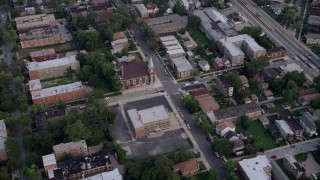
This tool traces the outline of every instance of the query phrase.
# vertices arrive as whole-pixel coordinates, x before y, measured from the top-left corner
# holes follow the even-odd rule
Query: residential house
[[[164,105],[158,105],[160,106],[156,106],[141,110],[133,109],[126,110],[129,117],[132,126],[134,130],[136,140],[137,139],[142,139],[148,137],[150,133],[164,130],[168,130],[170,127],[170,119],[174,116],[173,112],[168,112]]]
[[[268,68],[265,72],[266,72],[267,76],[270,78],[280,78],[279,74],[272,68]]]
[[[199,62],[198,60],[198,64],[202,71],[206,72],[210,71],[210,66],[208,62],[204,60],[200,60]]]
[[[158,8],[157,4],[153,3],[149,3],[148,5],[147,3],[147,8],[149,15],[150,13],[155,14],[159,12],[159,8]]]
[[[307,33],[306,36],[306,44],[309,45],[313,45],[320,46],[320,34],[314,33]]]
[[[69,15],[70,13],[71,17],[76,17],[80,16],[87,17],[87,15],[91,13],[95,13],[97,16],[95,19],[95,21],[99,23],[103,23],[104,20],[105,22],[105,18],[107,14],[107,13],[112,12],[114,7],[113,6],[111,2],[105,2],[107,3],[98,4],[94,5],[88,4],[70,8],[69,11]]]
[[[187,86],[183,87],[184,90],[189,93],[190,92],[194,91],[198,91],[202,89],[207,89],[205,85],[203,84],[197,83],[199,84],[194,84]]]
[[[263,93],[264,96],[269,100],[274,98],[273,94],[271,90],[264,90]]]
[[[286,50],[285,48],[281,46],[282,47],[276,47],[271,49],[267,51],[267,56],[269,59],[270,60],[278,59],[284,57],[286,54]]]
[[[218,122],[216,125],[216,133],[220,135],[220,136],[224,136],[228,131],[234,131],[235,133],[235,126],[232,122],[226,121],[220,121],[222,122]]]
[[[118,52],[121,52],[123,49],[128,48],[129,42],[128,44],[128,39],[124,33],[125,32],[118,32],[113,35],[113,41],[111,42],[112,50],[111,49],[112,54],[114,54]]]
[[[300,118],[300,123],[303,128],[305,131],[308,136],[309,134],[309,137],[315,136],[319,135],[317,133],[317,127],[315,123],[316,119],[308,112],[305,112]]]
[[[135,6],[141,18],[148,18],[149,17],[149,13],[147,8],[146,8],[144,4],[136,4]]]
[[[320,16],[310,15],[309,15],[307,23],[308,24],[307,26],[309,31],[320,33]]]
[[[223,60],[221,59],[223,58],[218,58],[218,57],[214,59],[213,62],[214,65],[217,70],[220,70],[224,68],[225,66],[225,64]]]
[[[314,111],[313,114],[314,118],[317,120],[319,120],[320,118],[320,109],[318,109]]]
[[[122,85],[122,89],[127,89],[141,86],[145,85],[149,85],[154,83],[156,74],[154,69],[155,69],[151,55],[149,61],[150,62],[137,62],[125,63],[121,63],[117,65],[116,71],[120,79]]]
[[[241,75],[240,74],[239,79],[241,82],[244,89],[248,89],[249,87],[249,82],[246,76],[245,75]]]
[[[188,21],[184,18],[176,14],[171,14],[173,15],[169,15],[160,17],[152,18],[144,20],[144,21],[150,28],[154,30],[157,35],[162,34],[171,33],[176,32],[183,28],[186,28],[187,22]]]
[[[249,131],[245,130],[247,131],[242,131],[240,134],[240,139],[243,140],[247,140],[247,139],[252,137],[252,135]]]
[[[294,133],[291,129],[289,125],[283,120],[277,120],[276,119],[275,124],[279,130],[280,133],[285,140],[289,141],[293,141],[294,137]]]
[[[20,11],[20,17],[26,16],[35,15],[36,11],[34,7],[24,7],[26,8],[21,8]]]
[[[200,168],[199,164],[196,159],[190,159],[190,160],[179,163],[172,166],[172,168],[174,172],[178,172],[183,176],[192,176],[200,172]]]
[[[66,143],[61,143],[57,145],[54,145],[53,148],[54,153],[57,160],[61,160],[63,157],[68,156],[75,157],[84,156],[88,155],[88,150],[87,145],[85,140],[79,140],[81,141],[77,141]]]
[[[224,97],[229,97],[233,96],[233,88],[230,83],[231,82],[228,82],[224,76],[225,75],[220,75],[216,77],[212,80],[215,82],[216,88]]]
[[[73,102],[85,99],[85,91],[84,86],[83,86],[81,81],[68,84],[51,87],[43,89],[42,90],[41,84],[39,79],[35,80],[33,80],[29,81],[29,87],[33,104],[36,104],[45,103],[49,105],[54,105],[59,101],[65,102],[66,103]]]
[[[303,135],[304,130],[299,124],[293,116],[293,114],[289,111],[291,110],[282,110],[282,111],[278,113],[277,118],[280,119],[284,120],[290,127],[291,129],[294,133],[295,137],[297,140],[301,140]]]
[[[91,0],[91,3],[94,5],[104,4],[108,2],[108,0]]]
[[[260,117],[259,120],[264,127],[265,129],[266,127],[270,122],[268,118],[264,115]]]
[[[310,5],[309,14],[311,15],[320,16],[320,2],[318,1],[312,1]]]
[[[205,112],[219,109],[219,107],[218,103],[214,101],[214,99],[210,93],[207,89],[208,88],[199,88],[199,89],[191,91],[190,93],[194,100],[196,100],[198,102],[201,109],[201,110]]]
[[[266,125],[267,133],[273,137],[277,143],[281,142],[283,139],[282,135],[281,135],[279,130],[276,125],[269,123],[270,124]]]
[[[163,36],[159,38],[160,41],[163,47],[165,48],[168,58],[173,58],[184,57],[186,54],[183,48],[177,39],[172,35],[168,35],[170,36]]]
[[[257,74],[254,78],[258,81],[257,88],[262,91],[267,90],[269,88],[269,84],[266,82],[265,81],[264,77],[258,75]]]
[[[318,89],[312,88],[308,88],[310,89],[306,89],[299,92],[298,97],[298,102],[302,105],[308,105],[310,102],[311,101],[320,97],[320,93],[316,90]]]
[[[299,164],[295,158],[291,155],[286,155],[283,160],[283,165],[286,170],[289,171],[290,174],[296,179],[300,179],[304,176],[305,172],[306,171],[304,167]]]
[[[4,120],[0,120],[0,162],[5,161],[8,159],[7,154],[6,145],[7,135],[7,131],[6,127],[5,122]]]
[[[252,102],[254,102],[259,101],[259,100],[256,94],[251,94],[250,99],[251,97]]]
[[[190,51],[195,49],[198,45],[194,40],[189,33],[190,32],[185,32],[185,34],[180,35],[180,39],[181,38],[183,42],[183,46],[188,50]]]
[[[175,58],[171,59],[173,69],[174,69],[176,73],[176,77],[180,79],[189,77],[193,75],[193,68],[189,62],[185,57],[178,57],[180,58]]]
[[[66,113],[65,109],[63,108],[60,108],[56,109],[51,109],[44,112],[33,113],[32,115],[32,119],[34,122],[35,126],[35,130],[42,130],[43,128],[43,124],[44,124],[49,121],[52,120],[56,119],[65,115]]]
[[[241,155],[243,154],[245,149],[245,145],[243,141],[244,140],[238,139],[240,140],[236,140],[232,142],[233,148],[232,147],[232,152],[236,154],[237,155]]]
[[[43,61],[52,60],[57,58],[57,54],[55,52],[54,48],[50,48],[48,49],[44,49],[37,51],[30,52],[30,56],[32,61],[40,62]]]
[[[250,98],[248,97],[244,97],[243,100],[244,103],[247,104],[252,102]]]
[[[239,137],[235,131],[227,131],[229,132],[225,133],[224,138],[226,138],[229,142],[233,142],[239,140]]]
[[[240,161],[239,162],[239,171],[242,178],[246,180],[257,180],[255,179],[264,180],[271,180],[272,171],[272,167],[270,162],[266,155],[262,155],[254,158],[248,159],[244,159]]]
[[[243,104],[237,105],[225,108],[212,111],[212,116],[208,116],[213,125],[219,122],[224,121],[236,122],[240,120],[240,116],[242,115],[246,115],[247,116],[251,119],[257,118],[257,117],[261,116],[261,107],[255,102],[251,102],[253,103]]]
[[[116,63],[120,64],[123,63],[130,63],[136,60],[136,56],[133,54],[129,54],[128,56],[124,56],[117,58],[116,59]]]

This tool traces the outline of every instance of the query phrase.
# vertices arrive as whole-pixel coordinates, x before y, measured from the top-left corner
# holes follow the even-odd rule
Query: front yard
[[[260,122],[261,121],[255,120],[257,121],[253,121],[250,123],[249,130],[253,136],[253,137],[258,138],[261,143],[262,148],[265,150],[267,150],[272,149],[277,147],[277,145],[273,138],[267,134],[263,126]]]

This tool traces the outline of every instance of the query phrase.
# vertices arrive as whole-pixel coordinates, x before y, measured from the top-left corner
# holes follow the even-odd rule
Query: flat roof
[[[180,44],[177,39],[172,39],[174,40],[170,40],[162,42],[162,44],[166,47],[172,45],[176,45]]]
[[[165,33],[169,32],[167,31],[173,28],[171,27],[185,27],[187,24],[187,20],[180,16],[176,14],[171,14],[173,15],[169,15],[160,17],[152,18],[144,20],[144,22],[154,30],[157,34]]]
[[[148,11],[144,4],[137,4],[135,5],[139,12],[142,14],[148,13]]]
[[[41,84],[40,79],[34,79],[36,80],[31,80],[28,82],[30,91],[40,89],[42,88]]]
[[[214,116],[218,121],[221,120],[236,116],[240,116],[245,114],[254,112],[259,111],[261,111],[261,107],[255,102],[250,102],[252,103],[242,104],[238,105],[229,107],[228,108],[220,109],[213,111],[213,112],[215,116]]]
[[[279,125],[282,130],[287,134],[294,134],[294,133],[291,129],[289,125],[283,120],[276,120],[275,123]]]
[[[171,35],[167,36],[162,36],[159,38],[161,41],[162,42],[174,40],[176,40],[175,36]]]
[[[50,48],[48,49],[44,49],[37,51],[30,52],[30,57],[32,58],[42,56],[51,55],[55,54],[55,52],[54,48]]]
[[[167,111],[163,104],[158,106],[155,106],[150,108],[138,111],[136,110],[138,109],[133,109],[127,110],[127,112],[135,129],[142,128],[145,126],[143,125],[150,123],[162,120],[170,119]]]
[[[206,14],[212,21],[217,22],[227,23],[227,18],[222,14],[218,11],[213,8],[208,8],[203,11],[206,13]]]
[[[254,158],[248,159],[244,159],[241,161],[239,161],[239,164],[250,180],[258,179],[261,180],[269,180],[272,178],[265,172],[264,168],[269,167],[271,168],[271,166],[270,162],[266,156],[267,155],[261,155],[263,156],[258,156]]]
[[[193,68],[189,62],[185,57],[181,57],[177,58],[173,58],[172,61],[176,67],[178,72],[188,71],[193,69]]]
[[[107,172],[105,172],[98,174],[88,177],[81,179],[84,180],[123,180],[123,178],[118,169],[119,168],[116,168],[111,171]]]
[[[169,51],[170,50],[183,49],[181,45],[179,44],[177,45],[175,45],[166,47],[166,50]]]
[[[65,143],[61,143],[57,145],[54,145],[53,147],[53,151],[55,152],[59,151],[63,151],[67,150],[74,149],[82,147],[87,147],[86,141],[84,140],[80,140],[78,141]]]
[[[79,63],[76,59],[76,55],[73,55],[69,56],[57,59],[45,61],[39,62],[31,62],[27,63],[27,68],[30,70],[28,71],[37,70],[46,69],[59,66],[70,65],[75,63]]]
[[[169,50],[165,52],[170,55],[175,54],[185,54],[185,51],[182,49],[176,49],[172,50]]]
[[[64,93],[72,92],[77,91],[83,89],[83,85],[82,85],[81,81],[77,81],[79,82],[74,82],[74,83],[57,86],[44,89],[40,90],[42,91],[33,92],[31,93],[32,99],[37,99],[52,96]]]
[[[44,167],[51,165],[57,164],[56,159],[54,154],[52,154],[54,153],[42,156],[43,163]]]

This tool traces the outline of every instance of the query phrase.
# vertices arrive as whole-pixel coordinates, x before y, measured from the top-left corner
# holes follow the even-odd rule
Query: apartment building
[[[213,80],[215,83],[217,90],[225,97],[229,97],[233,96],[233,87],[224,76],[225,75],[220,75],[216,77]]]
[[[63,180],[77,180],[86,177],[91,176],[105,172],[107,172],[113,170],[113,165],[112,165],[109,157],[106,153],[100,152],[94,154],[73,159],[70,160],[57,163],[57,168],[53,170],[53,175],[48,179]]]
[[[49,105],[53,105],[57,103],[58,101],[62,101],[66,103],[75,101],[82,100],[85,98],[85,91],[83,86],[81,82],[77,82],[58,86],[42,89],[41,84],[39,79],[35,80],[33,80],[29,81],[29,85],[31,96],[34,105],[35,104],[45,103]]]
[[[286,155],[283,160],[283,165],[286,170],[289,171],[290,174],[294,176],[295,179],[300,179],[304,176],[305,172],[306,171],[304,167],[299,164],[295,158],[291,155]]]
[[[123,180],[123,178],[118,169],[119,168],[116,168],[111,171],[105,172],[91,176],[84,178],[80,179],[83,180]]]
[[[213,124],[215,124],[220,121],[226,121],[235,122],[239,120],[241,115],[245,115],[249,117],[251,119],[257,118],[257,117],[261,116],[261,108],[256,102],[252,102],[247,104],[242,104],[229,107],[222,109],[215,110],[213,111],[209,111],[209,116],[207,112],[208,117],[212,123]]]
[[[239,171],[243,179],[248,180],[258,180],[256,179],[263,180],[271,180],[272,171],[272,167],[270,162],[266,155],[262,155],[254,158],[248,159],[244,159],[240,161],[239,162]]]
[[[155,82],[155,78],[156,74],[155,73],[155,69],[151,55],[149,61],[150,62],[139,62],[121,63],[117,64],[116,71],[120,79],[122,85],[122,89],[128,89],[141,86],[153,84]]]
[[[44,49],[37,51],[30,52],[30,56],[32,61],[40,62],[50,60],[56,59],[57,58],[57,54],[55,52],[54,48],[50,48],[48,49]]]
[[[320,43],[320,34],[312,33],[307,33],[306,36],[306,44],[309,45],[318,45],[319,47]]]
[[[167,36],[163,36],[159,38],[160,42],[161,42],[162,46],[166,51],[167,57],[170,58],[176,58],[185,56],[186,54],[183,48],[179,42],[176,38],[175,36],[171,35]]]
[[[53,14],[39,14],[37,15],[33,15],[20,17],[16,17],[15,19],[17,30],[30,29],[36,28],[53,27],[57,27],[56,20]]]
[[[20,30],[18,31],[19,35],[19,40],[22,48],[29,48],[38,47],[55,44],[60,42],[61,37],[60,33],[58,29],[53,27],[42,27],[40,28],[26,29]]]
[[[6,127],[5,122],[4,120],[0,120],[0,162],[5,161],[7,160],[6,145],[5,143],[7,139],[7,131]]]
[[[247,57],[250,59],[261,57],[266,55],[266,49],[265,49],[256,42],[251,36],[244,34],[245,35],[240,35],[231,37],[223,38],[218,41],[218,46],[222,53],[223,51],[224,57],[222,58],[230,60],[232,66],[236,66],[243,65],[244,63],[245,58]]]
[[[49,179],[52,179],[54,175],[53,174],[53,170],[57,168],[57,162],[54,154],[50,154],[42,156],[42,160],[45,171]]]
[[[156,106],[138,111],[137,109],[131,109],[127,110],[129,117],[135,133],[135,138],[137,139],[141,139],[145,138],[151,133],[166,130],[170,128],[170,119],[175,115],[171,112],[168,112],[164,105],[158,105],[160,106]]]
[[[148,26],[154,30],[157,35],[162,34],[169,33],[173,33],[178,31],[183,28],[186,28],[187,23],[187,19],[176,14],[171,14],[173,15],[169,15],[160,17],[152,18],[144,20],[144,21]]]
[[[224,137],[226,133],[230,131],[235,132],[236,127],[235,126],[232,122],[228,121],[220,121],[222,122],[218,122],[216,125],[216,133],[222,137]]]
[[[76,157],[80,156],[84,156],[88,155],[88,150],[87,145],[85,140],[82,140],[73,142],[66,143],[62,143],[53,146],[53,151],[57,160],[61,160],[64,156],[68,155],[69,156]]]
[[[41,79],[41,80],[46,79],[59,77],[64,76],[68,68],[70,68],[76,72],[78,73],[80,70],[80,64],[76,59],[76,55],[72,55],[65,57],[61,58],[52,60],[40,62],[31,62],[27,63],[27,67],[29,71],[29,76],[30,80]]]
[[[193,68],[189,62],[185,57],[178,57],[180,58],[175,58],[171,59],[171,63],[172,67],[175,71],[176,72],[176,76],[178,79],[185,78],[189,77],[193,75]]]

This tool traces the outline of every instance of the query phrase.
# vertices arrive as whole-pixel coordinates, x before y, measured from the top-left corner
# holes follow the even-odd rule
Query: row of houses
[[[307,23],[308,31],[305,35],[307,45],[313,45],[320,46],[320,10],[319,5],[320,7],[320,2],[318,1],[312,1],[309,6],[309,10],[308,11],[309,15]]]

